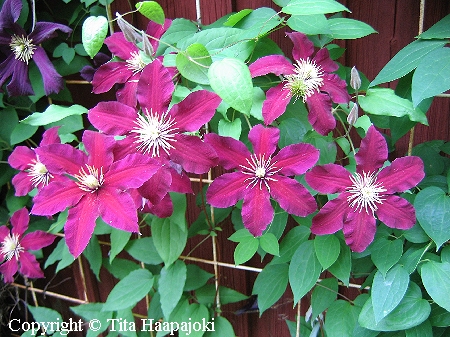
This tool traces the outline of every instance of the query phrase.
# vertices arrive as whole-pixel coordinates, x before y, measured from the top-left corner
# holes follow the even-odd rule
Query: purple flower
[[[338,69],[338,65],[330,59],[328,50],[324,48],[319,50],[313,58],[314,45],[304,34],[297,32],[287,34],[294,44],[292,53],[296,63],[292,63],[282,55],[271,55],[260,58],[249,66],[252,77],[262,76],[272,73],[283,77],[283,82],[268,90],[263,104],[262,113],[266,125],[270,124],[277,118],[284,113],[291,97],[295,99],[301,99],[308,105],[308,120],[318,133],[325,135],[336,127],[336,122],[332,112],[332,102],[339,103],[348,103],[350,98],[346,90],[346,83],[335,74],[330,73]]]
[[[22,8],[22,0],[7,0],[4,4],[0,12],[0,45],[6,46],[8,52],[5,59],[0,65],[0,87],[10,78],[12,78],[7,86],[8,94],[12,96],[29,95],[34,94],[28,75],[28,67],[30,60],[34,61],[42,74],[45,93],[48,95],[52,93],[58,93],[63,87],[63,79],[56,71],[45,51],[40,45],[44,41],[51,39],[57,36],[57,31],[59,30],[65,33],[70,33],[73,31],[68,27],[61,24],[46,22],[37,22],[31,33],[27,34],[25,30],[16,23]]]
[[[315,167],[310,171],[306,173],[306,181],[313,188],[322,193],[330,194],[339,193],[338,197],[327,202],[313,219],[311,232],[318,235],[330,234],[342,229],[347,243],[352,250],[358,252],[364,251],[373,240],[376,230],[376,221],[375,216],[386,225],[392,228],[403,229],[410,229],[415,223],[415,208],[407,201],[393,193],[403,192],[417,185],[424,178],[424,168],[422,160],[418,157],[410,156],[395,159],[389,166],[382,168],[388,157],[387,143],[381,133],[371,126],[362,142],[359,150],[355,156],[356,162],[356,173],[348,172],[344,167],[334,164],[329,164]]]
[[[53,144],[36,150],[42,162],[53,172],[71,176],[63,181],[50,182],[47,186],[43,188],[35,198],[31,213],[38,215],[52,215],[69,207],[68,217],[65,226],[65,237],[69,250],[74,257],[79,256],[88,244],[94,230],[96,218],[100,217],[108,224],[115,228],[131,232],[139,232],[136,204],[130,190],[140,187],[147,180],[157,171],[158,167],[149,157],[138,154],[129,155],[120,160],[115,161],[113,156],[114,138],[100,133],[88,130],[84,132],[82,141],[89,155],[66,144]]]
[[[150,42],[154,51],[153,55],[148,55],[144,57],[144,52],[133,43],[127,40],[122,32],[118,32],[105,39],[105,43],[113,55],[121,59],[120,61],[112,61],[101,65],[95,73],[92,82],[93,88],[93,92],[97,94],[109,91],[116,83],[124,84],[117,92],[116,96],[118,101],[133,107],[136,106],[136,91],[139,79],[143,70],[150,61],[151,63],[151,58],[155,58],[155,54],[159,44],[158,40],[152,39]],[[171,20],[166,19],[164,25],[160,25],[150,20],[145,33],[157,39],[161,37],[171,24]]]
[[[5,282],[13,282],[13,277],[19,269],[21,275],[31,278],[42,278],[44,275],[35,256],[27,251],[32,250],[38,250],[53,243],[55,236],[43,231],[36,231],[23,235],[28,228],[29,220],[28,209],[22,208],[13,214],[10,221],[12,226],[11,232],[6,226],[0,226],[0,240],[1,244],[0,255],[0,273],[3,274]]]
[[[40,189],[48,184],[53,179],[60,179],[60,175],[53,175],[40,160],[34,149],[31,149],[25,146],[17,146],[8,158],[8,163],[14,168],[21,171],[13,177],[12,182],[15,188],[15,196],[25,196],[32,190],[36,188]],[[58,134],[58,127],[54,127],[43,132],[42,140],[39,147],[43,147],[52,144],[61,143]]]
[[[282,149],[274,156],[280,135],[279,128],[266,128],[261,125],[256,125],[250,131],[248,136],[254,150],[253,155],[242,142],[229,137],[222,137],[215,134],[207,134],[204,139],[214,147],[219,157],[219,164],[226,169],[238,169],[234,172],[224,174],[213,181],[207,191],[207,200],[213,207],[224,208],[235,205],[239,200],[243,198],[242,215],[244,225],[254,236],[260,236],[274,217],[274,211],[270,201],[271,196],[286,212],[299,216],[305,216],[317,210],[316,202],[306,188],[294,179],[288,177],[303,174],[316,163],[319,157],[319,151],[311,145],[302,143],[290,145]]]

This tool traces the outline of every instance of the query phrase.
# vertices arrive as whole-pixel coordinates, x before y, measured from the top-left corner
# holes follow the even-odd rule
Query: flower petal
[[[12,283],[14,280],[14,276],[18,269],[18,261],[14,258],[10,259],[12,260],[6,261],[0,265],[0,272],[3,276],[4,282],[8,283]]]
[[[132,43],[126,40],[122,32],[117,32],[106,38],[104,42],[112,54],[124,60],[126,60],[130,58],[132,52],[139,52],[139,49]]]
[[[22,1],[20,0],[5,0],[1,9],[0,14],[0,30],[8,27],[18,20],[20,13],[22,9]]]
[[[24,233],[28,228],[29,220],[30,220],[29,215],[28,209],[24,207],[14,212],[14,213],[11,218],[10,221],[12,225],[12,229],[11,232],[20,236],[22,236]]]
[[[344,222],[343,231],[346,243],[354,252],[361,252],[365,250],[373,240],[376,232],[376,220],[372,214],[363,210],[360,212],[356,212],[350,211],[347,213],[347,217]]]
[[[13,53],[0,65],[0,69],[5,69],[5,70],[0,73],[2,78],[1,84],[12,74],[11,79],[9,83],[6,87],[9,95],[12,96],[25,96],[34,94],[28,75],[28,65],[20,60],[15,60],[13,57]],[[10,70],[4,68],[8,66]],[[12,58],[11,62],[7,62]],[[36,52],[39,48],[34,51]]]
[[[12,182],[13,185],[15,190],[15,196],[24,196],[34,189],[34,187],[27,172],[19,172],[13,177]]]
[[[6,237],[10,235],[10,230],[7,226],[3,225],[1,226],[0,227],[0,244],[3,242]],[[0,248],[0,261],[3,261],[5,256],[4,253],[3,254]]]
[[[41,143],[40,141],[40,146],[44,146],[57,143],[61,143],[60,136],[59,138],[58,132],[59,126],[55,126],[57,127],[52,127],[49,129],[48,129],[43,133]]]
[[[244,196],[248,191],[246,182],[247,176],[240,172],[234,172],[230,173],[226,173],[213,180],[206,193],[207,202],[214,207],[222,208],[226,208],[234,205],[240,200],[244,198]]]
[[[167,170],[171,173],[172,181],[169,192],[170,191],[171,191],[179,193],[193,193],[191,182],[188,175],[183,172],[179,172],[176,170],[172,168],[164,168]]]
[[[271,124],[274,120],[283,114],[286,110],[286,108],[290,101],[291,97],[290,90],[283,89],[283,83],[281,83],[276,86],[269,89],[266,93],[266,100],[264,100],[262,110],[262,114],[265,124],[267,125]]]
[[[386,193],[390,194],[398,192],[403,192],[417,185],[425,176],[423,162],[421,158],[414,156],[396,158],[391,164],[380,171],[377,177],[377,182],[381,184],[386,189]]]
[[[274,153],[277,148],[278,141],[280,136],[280,132],[278,128],[265,127],[260,124],[257,124],[249,131],[248,138],[253,147],[254,152],[257,156],[261,155],[265,155],[265,159],[267,159]]]
[[[298,32],[294,32],[292,33],[287,33],[287,35],[292,41],[294,45],[292,52],[293,57],[295,60],[306,59],[311,57],[311,56],[314,52],[314,47],[313,43],[309,40],[305,34]]]
[[[29,148],[25,146],[17,146],[11,154],[8,159],[8,162],[10,166],[14,168],[19,170],[23,170],[28,169],[33,160],[36,160],[36,155],[34,151]]]
[[[43,147],[39,147],[35,149],[36,154],[38,155],[40,160],[46,167],[50,172],[57,174],[62,174],[67,173],[73,175],[78,174],[80,169],[87,161],[87,157],[85,153],[67,144],[53,144]]]
[[[206,134],[204,138],[206,143],[210,144],[216,152],[218,157],[218,163],[226,169],[231,169],[239,167],[241,165],[247,164],[246,159],[250,158],[251,154],[245,145],[241,142],[233,138],[229,137],[223,137],[213,133],[208,133],[210,134]]]
[[[87,164],[92,166],[98,169],[103,168],[104,170],[108,170],[114,159],[112,150],[115,145],[114,137],[105,135],[105,134],[98,132],[89,130],[85,130],[82,137],[82,141],[85,148],[89,154]]]
[[[37,261],[35,256],[30,253],[26,251],[21,253],[19,258],[20,262],[20,274],[21,274],[29,278],[43,278],[44,274],[40,267],[39,262]]]
[[[140,77],[140,73],[137,73],[133,75],[123,84],[123,86],[117,90],[116,95],[117,101],[118,101],[131,107],[135,107],[137,105],[136,90],[137,92],[138,81]]]
[[[281,75],[290,74],[294,73],[294,67],[291,62],[285,56],[281,55],[268,55],[270,56],[265,56],[258,59],[249,66],[249,68],[252,78],[265,75],[272,73],[279,76]]]
[[[128,69],[125,62],[116,62],[112,61],[107,63],[100,66],[95,73],[92,81],[93,91],[94,94],[104,93],[110,90],[115,84],[120,83],[124,83],[133,75],[132,71]]]
[[[312,219],[311,231],[313,234],[320,235],[332,234],[343,228],[344,218],[345,215],[348,211],[348,203],[345,196],[342,194],[334,199],[327,202]]]
[[[358,173],[365,172],[374,172],[381,168],[388,157],[388,151],[387,144],[385,139],[379,131],[378,132],[373,125],[369,127],[365,137],[361,142],[360,148],[355,157],[357,165],[357,169]]]
[[[272,221],[274,216],[274,210],[270,202],[270,195],[265,187],[261,188],[258,185],[253,188],[249,188],[244,198],[244,201],[242,207],[242,218],[244,226],[249,230],[249,232],[255,236],[260,236],[262,233]]]
[[[296,180],[279,175],[274,175],[273,177],[277,181],[269,181],[270,193],[273,198],[279,203],[280,207],[290,214],[298,216],[304,217],[312,213],[318,208],[315,200],[307,189]]]
[[[29,35],[29,38],[32,39],[34,44],[37,45],[41,44],[44,41],[48,40],[52,38],[57,37],[58,33],[57,32],[58,30],[65,33],[70,34],[73,30],[67,26],[60,24],[52,22],[37,22],[33,30]]]
[[[46,95],[50,95],[52,93],[57,93],[61,91],[64,87],[64,82],[62,77],[55,69],[53,65],[42,47],[37,47],[33,55],[33,59],[38,67],[43,79],[44,88]]]
[[[152,21],[149,21],[149,22],[146,29],[146,33],[154,38],[150,40],[151,44],[156,53],[156,51],[159,45],[159,41],[160,37],[164,34],[171,25],[173,20],[169,19],[165,19],[163,25],[157,23]]]
[[[413,227],[416,221],[415,212],[414,206],[406,200],[398,196],[394,195],[390,195],[385,197],[385,199],[382,204],[379,204],[377,209],[376,214],[379,220],[389,227],[393,228],[406,230]]]
[[[276,163],[275,166],[280,169],[279,173],[288,176],[299,175],[304,173],[308,170],[315,165],[319,158],[320,151],[310,144],[302,143],[298,144],[294,144],[287,146],[279,151],[276,156],[273,157],[273,163]]]
[[[336,127],[336,121],[332,113],[332,103],[330,98],[328,95],[321,93],[314,93],[305,100],[309,109],[308,115],[308,119],[315,131],[322,135],[326,135],[332,130]]]
[[[32,232],[25,235],[20,242],[21,246],[26,250],[38,250],[44,247],[51,245],[54,241],[56,237],[55,235],[39,230]]]
[[[146,203],[142,212],[146,213],[150,213],[155,215],[160,218],[165,218],[171,216],[173,212],[173,204],[169,194],[166,194],[157,204],[153,204],[149,201]]]
[[[34,204],[31,211],[31,214],[40,215],[53,215],[66,209],[67,207],[76,205],[86,193],[79,188],[74,182],[67,177],[65,182],[57,181],[52,182],[41,190],[34,198]]]
[[[327,194],[331,194],[345,191],[346,188],[352,185],[350,178],[351,174],[342,166],[335,164],[328,164],[314,167],[310,171],[306,173],[305,177],[306,181],[312,188],[321,193]]]
[[[347,91],[347,85],[345,81],[339,78],[339,76],[335,74],[323,74],[323,83],[320,90],[326,92],[330,95],[333,102],[338,103],[345,104],[349,103],[350,99],[351,99]]]
[[[329,52],[327,48],[321,48],[316,54],[313,58],[313,61],[322,68],[322,70],[328,73],[336,71],[339,67],[337,63],[333,61],[330,57]]]
[[[166,195],[170,188],[172,183],[172,175],[170,171],[165,167],[161,167],[141,186],[138,190],[141,196],[149,200],[152,205],[154,205],[160,202],[162,198]]]
[[[137,113],[135,108],[131,107],[119,102],[113,101],[108,102],[100,102],[93,108],[88,111],[88,118],[92,125],[99,130],[111,135],[125,135],[136,126]]]

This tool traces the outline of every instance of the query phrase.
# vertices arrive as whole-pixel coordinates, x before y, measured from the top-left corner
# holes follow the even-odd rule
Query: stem
[[[35,0],[31,0],[32,19],[32,26],[31,31],[34,31],[36,24],[37,19],[36,15],[36,11]]]
[[[296,337],[300,337],[300,333],[301,317],[301,300],[300,300],[297,305],[297,314],[296,331]]]

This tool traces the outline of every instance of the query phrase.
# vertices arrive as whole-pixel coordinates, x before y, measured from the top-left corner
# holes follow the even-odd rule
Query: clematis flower
[[[32,59],[39,69],[43,79],[44,89],[46,94],[56,93],[63,89],[63,78],[57,72],[48,57],[45,51],[40,45],[43,42],[56,37],[58,30],[65,33],[72,33],[71,29],[65,25],[48,22],[37,22],[32,32],[29,35],[21,26],[16,23],[22,8],[22,0],[6,0],[0,12],[0,45],[6,46],[8,52],[5,59],[0,65],[0,87],[11,77],[10,81],[6,87],[9,95],[13,96],[28,95],[34,94],[28,75],[28,69],[29,63]]]
[[[319,50],[313,58],[314,45],[304,34],[297,32],[287,33],[294,44],[292,54],[296,64],[293,64],[282,55],[270,55],[261,58],[252,63],[249,67],[252,77],[262,76],[271,73],[283,77],[283,81],[276,86],[269,89],[266,94],[266,99],[263,104],[262,113],[266,125],[270,124],[277,118],[284,113],[291,98],[302,99],[308,108],[308,119],[312,126],[318,133],[325,135],[336,127],[336,122],[332,112],[332,103],[348,103],[350,99],[346,89],[346,83],[335,74],[330,73],[338,69],[338,65],[330,59],[328,50],[324,48]]]
[[[38,215],[52,215],[69,208],[67,221],[64,228],[66,241],[70,252],[75,257],[79,256],[88,244],[94,230],[96,218],[100,217],[108,224],[115,228],[131,232],[138,232],[139,228],[135,201],[131,194],[132,190],[139,187],[157,171],[158,166],[154,164],[151,158],[140,154],[129,155],[116,162],[113,157],[114,138],[97,132],[86,130],[83,135],[82,141],[89,155],[67,144],[53,144],[36,150],[42,162],[53,172],[71,176],[63,181],[50,182],[35,198],[31,213]]]
[[[159,42],[153,39],[150,42],[153,50],[153,54],[144,56],[145,53],[133,43],[127,40],[123,32],[117,32],[105,39],[105,43],[114,56],[121,60],[116,60],[101,65],[95,73],[92,82],[93,88],[93,92],[97,94],[109,91],[114,85],[119,83],[124,85],[116,92],[117,100],[132,107],[136,106],[136,91],[139,79],[145,66],[154,59]],[[171,25],[171,20],[166,19],[164,24],[160,25],[152,21],[150,21],[147,27],[146,33],[158,40]]]
[[[415,211],[413,206],[406,200],[394,194],[403,192],[417,185],[424,177],[424,168],[422,160],[418,157],[412,156],[397,158],[388,166],[382,168],[388,157],[387,143],[381,133],[371,126],[362,142],[359,150],[355,156],[356,162],[356,172],[352,173],[343,167],[335,164],[329,164],[315,167],[310,171],[306,173],[306,181],[313,188],[322,193],[330,194],[339,193],[338,197],[327,202],[313,218],[311,230],[315,235],[333,234],[342,228],[347,245],[354,251],[363,252],[373,240],[376,230],[376,217],[388,227],[399,229],[410,229],[415,223]]]
[[[36,187],[38,190],[47,185],[53,179],[60,179],[60,176],[52,174],[40,160],[34,149],[31,149],[25,146],[17,146],[9,157],[8,160],[9,165],[14,168],[21,171],[12,178],[12,183],[15,188],[15,196],[25,196]],[[56,144],[60,143],[60,139],[58,135],[58,127],[54,127],[44,132],[39,147],[43,147],[52,144]]]
[[[28,228],[29,220],[28,209],[22,208],[13,214],[10,221],[12,226],[11,232],[7,226],[0,226],[0,240],[1,244],[0,255],[0,272],[3,276],[5,282],[13,282],[13,277],[18,270],[24,276],[31,278],[42,278],[44,275],[34,255],[29,252],[29,250],[38,250],[53,243],[55,236],[49,233],[42,231],[36,231],[23,235]]]
[[[261,125],[256,125],[250,131],[248,136],[254,150],[253,155],[243,143],[230,137],[222,137],[215,134],[207,134],[204,140],[214,147],[219,157],[219,164],[226,169],[236,169],[235,172],[223,174],[214,180],[209,187],[206,195],[208,203],[215,207],[224,208],[235,205],[239,200],[243,198],[242,215],[244,226],[255,236],[260,236],[273,219],[274,211],[270,201],[270,195],[286,212],[299,216],[305,216],[314,212],[317,208],[316,202],[306,188],[290,176],[303,174],[315,164],[319,157],[319,151],[311,145],[300,143],[287,146],[274,155],[280,135],[279,128],[266,128]]]
[[[160,163],[162,169],[143,186],[139,190],[144,197],[150,200],[152,205],[157,204],[169,190],[182,193],[191,192],[190,181],[185,172],[197,174],[206,173],[211,167],[216,165],[217,156],[214,150],[199,137],[188,133],[196,132],[213,117],[215,110],[221,102],[220,97],[214,93],[204,90],[200,90],[190,93],[184,100],[169,107],[174,87],[169,70],[163,66],[160,60],[156,59],[145,68],[141,75],[137,89],[137,98],[141,108],[141,112],[134,108],[119,102],[101,102],[89,111],[88,118],[92,125],[106,134],[127,136],[118,142],[118,149],[115,153],[119,158],[126,154],[133,153],[141,153],[153,158]]]

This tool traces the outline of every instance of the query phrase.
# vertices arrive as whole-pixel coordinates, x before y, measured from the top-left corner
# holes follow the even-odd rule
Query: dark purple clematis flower
[[[359,150],[355,157],[357,166],[355,174],[350,172],[340,165],[330,164],[315,167],[310,171],[306,173],[306,181],[311,187],[320,192],[328,194],[339,193],[338,197],[327,202],[313,219],[311,230],[314,234],[320,235],[331,234],[342,228],[347,245],[354,251],[363,252],[373,240],[376,230],[376,217],[390,228],[409,229],[415,224],[415,208],[407,201],[393,193],[403,192],[417,185],[424,177],[424,168],[422,160],[418,157],[412,156],[397,158],[388,166],[382,168],[388,157],[387,143],[381,133],[371,126],[362,142]]]
[[[283,77],[283,82],[268,90],[263,104],[262,113],[266,125],[270,124],[277,118],[284,113],[291,98],[304,100],[308,107],[308,120],[318,133],[325,135],[336,127],[336,122],[332,112],[332,102],[339,103],[348,103],[350,99],[346,89],[346,83],[335,74],[330,73],[338,69],[338,65],[330,59],[328,50],[324,48],[319,50],[313,58],[314,45],[304,34],[297,32],[287,34],[295,45],[292,52],[295,63],[294,65],[282,55],[271,55],[260,58],[249,66],[252,77],[262,76],[272,73]]]
[[[94,230],[96,218],[100,217],[108,224],[115,228],[131,232],[139,232],[136,204],[131,194],[132,189],[138,188],[156,172],[159,166],[155,164],[150,157],[139,154],[133,154],[115,162],[113,155],[114,138],[100,133],[87,130],[83,135],[82,141],[89,155],[66,144],[55,144],[36,149],[36,152],[43,163],[53,172],[70,175],[71,179],[67,178],[63,181],[50,182],[47,186],[43,188],[35,198],[31,213],[38,215],[52,215],[69,207],[68,217],[65,226],[65,237],[69,250],[74,257],[79,256],[88,244]]]
[[[28,228],[29,220],[28,210],[25,207],[13,213],[10,221],[12,226],[11,232],[6,226],[0,226],[0,240],[1,244],[0,255],[0,272],[3,276],[5,282],[13,282],[13,277],[18,270],[24,276],[31,278],[42,278],[44,275],[35,256],[27,251],[32,250],[38,250],[53,243],[55,236],[49,233],[42,231],[36,231],[23,235]]]
[[[282,149],[274,156],[280,135],[279,128],[266,128],[261,125],[256,125],[249,131],[249,138],[254,150],[253,155],[242,142],[229,137],[222,137],[215,134],[207,134],[204,140],[214,147],[219,157],[219,164],[226,169],[238,169],[232,173],[227,173],[215,179],[207,190],[206,199],[213,207],[224,208],[235,205],[239,200],[243,198],[242,215],[244,225],[254,236],[260,236],[273,219],[274,211],[270,201],[271,196],[286,212],[299,216],[305,216],[314,212],[317,208],[316,202],[306,188],[294,179],[288,177],[303,174],[315,164],[319,157],[319,151],[311,145],[302,143],[290,145]]]
[[[153,51],[153,55],[147,55],[132,42],[128,41],[123,32],[117,32],[105,39],[105,43],[108,47],[112,54],[120,59],[111,61],[100,66],[94,75],[92,82],[93,88],[93,92],[97,94],[109,91],[114,85],[119,83],[124,85],[115,93],[119,102],[135,107],[137,102],[136,97],[136,91],[139,79],[145,66],[155,58],[155,54],[159,44],[157,40],[150,40]],[[157,39],[161,37],[171,24],[171,20],[166,19],[164,24],[160,25],[150,20],[145,33]]]
[[[57,36],[57,30],[61,31],[65,33],[72,33],[71,29],[65,25],[48,22],[37,22],[32,32],[29,35],[21,26],[16,23],[22,8],[22,0],[6,0],[0,12],[0,45],[6,46],[9,51],[5,59],[0,65],[0,87],[10,78],[12,78],[6,87],[9,95],[14,96],[34,94],[28,75],[28,66],[30,61],[33,60],[39,69],[42,75],[45,93],[48,95],[52,93],[56,93],[63,89],[63,79],[56,71],[45,51],[40,45],[43,42]]]
[[[36,188],[40,189],[48,184],[50,180],[56,179],[60,179],[60,175],[53,175],[39,159],[34,149],[31,149],[25,146],[17,146],[8,158],[8,162],[10,166],[21,171],[13,177],[12,182],[15,188],[15,196],[25,196],[32,190]],[[58,135],[58,127],[54,127],[43,132],[42,140],[39,147],[43,147],[52,144],[56,144],[60,143],[60,139]]]

